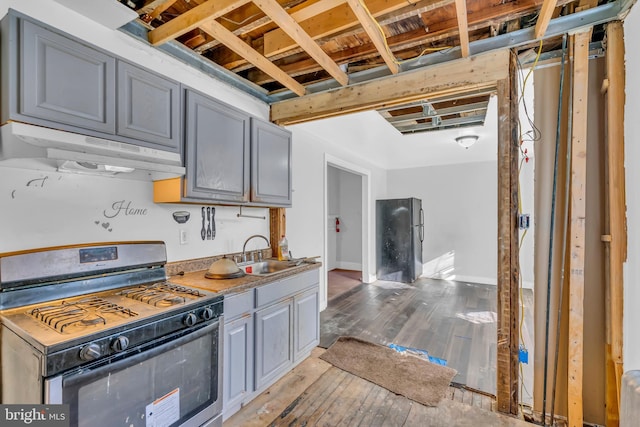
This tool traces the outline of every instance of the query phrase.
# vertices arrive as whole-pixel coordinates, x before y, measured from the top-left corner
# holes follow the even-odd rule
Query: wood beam
[[[519,320],[519,259],[518,208],[518,169],[519,147],[518,118],[518,91],[516,55],[509,54],[508,77],[498,82],[497,88],[498,110],[498,251],[497,288],[498,317],[497,330],[497,379],[496,390],[497,408],[500,412],[514,415],[518,415]]]
[[[148,39],[151,44],[156,46],[176,38],[185,33],[201,26],[204,22],[215,19],[249,2],[251,0],[209,0],[195,7],[166,23],[156,28],[148,33]]]
[[[305,93],[305,87],[296,81],[266,58],[252,48],[215,20],[210,20],[201,24],[201,29],[213,37],[219,40],[228,47],[268,74],[295,93],[302,97]]]
[[[385,35],[382,31],[382,27],[377,23],[361,0],[348,0],[348,3],[358,20],[369,37],[380,55],[392,73],[396,75],[399,71],[399,66],[394,56],[392,55],[385,39]]]
[[[269,208],[270,216],[270,243],[272,251],[272,256],[280,259],[281,257],[279,253],[280,249],[279,246],[279,242],[282,236],[286,236],[286,208]]]
[[[343,4],[328,11],[300,22],[301,29],[308,34],[313,40],[326,36],[357,26],[360,23],[348,4]],[[264,34],[264,54],[269,57],[289,50],[296,47],[295,41],[281,28]],[[407,6],[407,3],[412,4],[416,3],[416,0],[372,0],[368,2],[368,7],[373,17],[377,17],[384,14],[389,13]],[[434,2],[439,2],[443,0],[434,0]]]
[[[331,75],[335,79],[345,87],[348,83],[348,76],[340,68],[300,26],[286,11],[276,0],[253,0],[254,4],[262,10],[303,49]]]
[[[146,22],[150,22],[155,19],[157,19],[160,15],[174,4],[177,0],[165,0],[160,4],[152,11],[148,14],[148,18],[144,19]]]
[[[588,114],[588,68],[589,44],[591,37],[591,29],[573,35],[574,54],[572,114],[571,179],[570,193],[571,213],[570,221],[569,298],[569,332],[568,355],[568,427],[583,427],[583,372],[584,350],[584,271],[585,265],[586,171]]]
[[[469,57],[469,32],[467,20],[467,9],[466,0],[455,0],[457,20],[458,24],[460,45],[462,57]]]
[[[535,38],[539,39],[543,37],[547,29],[552,16],[557,4],[557,0],[544,0],[537,20],[534,32]]]
[[[609,244],[608,293],[608,337],[606,392],[607,412],[606,426],[610,427],[619,425],[620,388],[623,369],[623,265],[626,261],[627,238],[626,227],[624,148],[624,113],[625,95],[624,36],[622,23],[617,21],[606,24],[606,73],[608,84],[606,96],[607,149],[608,199],[609,234],[612,238]]]
[[[495,87],[497,81],[504,79],[507,73],[509,51],[503,50],[483,54],[472,57],[447,62],[371,81],[310,95],[300,98],[285,100],[271,104],[271,121],[282,125],[297,123],[354,112],[384,107],[385,108],[430,97],[434,98],[463,92]]]

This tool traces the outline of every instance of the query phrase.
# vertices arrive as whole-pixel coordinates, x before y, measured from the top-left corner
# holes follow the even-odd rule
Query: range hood
[[[78,173],[144,180],[156,180],[173,178],[185,175],[185,168],[181,166],[180,154],[176,153],[63,131],[17,122],[10,122],[0,127],[0,166],[16,167],[39,170]]]

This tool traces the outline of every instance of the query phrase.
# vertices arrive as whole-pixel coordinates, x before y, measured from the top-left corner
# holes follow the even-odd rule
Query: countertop
[[[320,268],[321,262],[305,263],[282,272],[267,276],[246,275],[243,277],[232,279],[209,279],[204,277],[207,270],[200,270],[169,277],[169,282],[185,286],[198,288],[222,294],[229,294],[239,292],[276,281],[308,271]]]

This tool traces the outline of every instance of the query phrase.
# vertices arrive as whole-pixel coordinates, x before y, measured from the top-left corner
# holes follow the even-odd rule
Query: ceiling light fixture
[[[476,135],[464,135],[455,138],[456,142],[462,147],[466,149],[470,147],[474,144],[475,144],[479,137]]]

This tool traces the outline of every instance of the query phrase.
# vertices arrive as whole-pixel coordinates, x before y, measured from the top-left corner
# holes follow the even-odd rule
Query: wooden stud
[[[496,82],[506,77],[509,52],[502,50],[448,62],[363,83],[297,98],[282,101],[271,104],[271,121],[281,125],[297,123],[359,111],[389,107],[423,99],[427,96],[435,98],[453,94],[490,88],[495,88]]]
[[[570,206],[571,212],[570,223],[569,298],[568,387],[568,427],[583,427],[583,371],[584,349],[584,271],[585,265],[586,171],[588,110],[588,76],[589,44],[591,37],[591,29],[572,35],[574,47],[573,89],[572,110],[572,126]]]
[[[233,10],[249,2],[251,0],[209,0],[199,5],[149,32],[148,37],[149,42],[155,46],[176,38],[198,27],[203,23],[207,21],[213,20],[228,13]]]
[[[462,57],[469,57],[469,33],[467,18],[467,13],[466,0],[455,0],[456,9],[456,13],[458,24],[460,44],[461,51]]]
[[[302,97],[305,93],[305,87],[299,83],[239,38],[215,20],[210,20],[201,24],[201,29],[213,37],[219,40],[228,47],[271,76],[295,93]]]
[[[253,0],[253,3],[262,10],[305,51],[337,81],[343,86],[347,86],[349,78],[346,73],[342,71],[339,67],[301,27],[276,0]]]
[[[624,39],[623,25],[619,20],[606,24],[606,57],[607,93],[606,97],[607,125],[607,135],[608,209],[610,241],[609,246],[608,314],[607,361],[606,393],[607,409],[606,426],[617,426],[619,422],[619,399],[621,376],[623,369],[623,266],[627,257],[626,253],[627,243],[626,223],[624,149],[624,114],[625,94]]]
[[[279,247],[279,242],[282,236],[286,236],[286,208],[270,208],[270,240],[272,251],[272,256],[280,258],[279,255],[280,250]]]
[[[552,16],[557,4],[557,0],[544,0],[535,26],[534,35],[537,40],[543,37],[547,29]]]
[[[518,159],[519,153],[517,71],[515,54],[510,54],[509,59],[509,76],[497,83],[498,115],[498,251],[497,290],[498,298],[497,351],[497,375],[496,394],[498,411],[514,415],[518,414],[519,321],[519,274],[518,259],[519,255],[518,234]]]
[[[349,5],[367,34],[376,48],[378,52],[393,74],[397,74],[399,71],[399,66],[394,56],[392,55],[385,39],[385,34],[382,33],[382,29],[372,16],[364,4],[359,0],[347,0]]]

